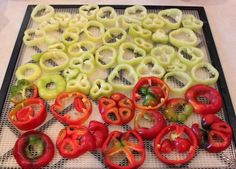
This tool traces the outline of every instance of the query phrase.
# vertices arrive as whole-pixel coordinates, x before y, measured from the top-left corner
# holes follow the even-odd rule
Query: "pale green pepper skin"
[[[53,7],[49,5],[41,4],[39,5],[37,5],[33,10],[31,14],[31,18],[34,19],[32,20],[38,23],[40,23],[44,21],[49,20],[55,13],[55,11]],[[42,15],[38,15],[38,12],[43,10],[44,10],[45,10],[44,14]]]
[[[25,45],[31,47],[40,45],[44,43],[46,39],[46,34],[44,30],[34,29],[36,28],[31,28],[26,30],[25,30],[24,34],[23,41]],[[35,36],[32,36],[33,35]]]
[[[67,68],[65,70],[64,69],[62,74],[65,80],[68,81],[74,78],[79,74],[79,70],[77,69],[73,69],[69,67]]]
[[[157,14],[153,13],[149,13],[145,19],[143,20],[142,24],[144,28],[149,30],[153,32],[154,32],[158,29],[164,27],[165,24],[164,21],[159,18]]]
[[[153,33],[152,37],[152,40],[155,42],[160,43],[164,43],[162,44],[168,43],[169,39],[168,35],[166,33],[163,29],[158,29]]]
[[[121,28],[110,28],[110,30],[109,28],[103,36],[102,39],[104,44],[107,45],[115,47],[119,47],[120,44],[125,41],[125,40],[127,36],[127,35],[126,31]]]
[[[66,46],[72,45],[72,44],[77,42],[79,40],[79,36],[75,33],[69,32],[64,32],[62,35],[62,39],[61,40],[64,44]]]
[[[66,47],[63,43],[59,42],[60,43],[56,43],[48,46],[48,50],[56,50],[54,49],[59,50],[60,50],[64,52],[66,52]]]
[[[134,38],[134,41],[135,45],[136,45],[141,48],[144,49],[148,54],[150,52],[153,47],[153,44],[149,42],[142,38],[138,37]]]
[[[84,25],[88,22],[88,20],[84,15],[80,14],[75,14],[71,20],[69,21],[68,26],[71,27],[76,27],[80,29],[82,29]]]
[[[143,6],[139,5],[136,5],[129,7],[125,9],[124,15],[131,18],[142,21],[143,20],[146,18],[147,14],[147,9]]]
[[[129,27],[133,24],[141,25],[142,23],[141,21],[133,18],[131,18],[125,15],[119,15],[118,18],[117,22],[118,22],[119,27],[120,27],[126,30],[130,28]]]
[[[131,24],[129,29],[128,34],[132,36],[133,37],[141,37],[145,39],[151,39],[152,33],[150,30],[142,28],[140,25],[135,24]]]
[[[182,23],[183,27],[191,29],[194,31],[199,31],[203,26],[203,22],[195,17],[194,15],[189,14],[185,16],[184,16],[182,20]]]
[[[101,42],[102,40],[102,38],[105,32],[105,28],[104,25],[97,21],[93,21],[94,20],[87,22],[87,23],[84,27],[84,32],[86,37],[89,41],[96,42]],[[96,36],[89,30],[92,27],[96,27],[98,30],[100,34]]]
[[[82,54],[87,53],[93,53],[95,50],[95,44],[93,42],[89,41],[81,41],[76,43],[75,43],[69,46],[67,52],[68,50],[68,54],[73,57],[80,57]]]
[[[183,63],[177,58],[173,60],[170,64],[166,66],[166,71],[169,72],[173,72],[180,71],[184,72],[187,71],[187,66]]]
[[[89,94],[91,98],[96,99],[97,99],[103,96],[107,96],[107,97],[111,95],[112,93],[113,88],[112,85],[107,82],[106,82],[102,79],[96,79],[92,84],[92,86],[90,90],[90,93]]]
[[[59,22],[53,18],[51,18],[49,19],[44,21],[39,24],[39,29],[44,30],[46,32],[50,32],[59,30]]]
[[[32,63],[28,63],[24,64],[17,68],[16,73],[16,77],[18,80],[23,79],[27,80],[31,82],[32,82],[38,79],[40,76],[42,72],[40,67],[36,64]],[[26,75],[27,70],[28,71],[29,71],[33,72],[29,75]]]
[[[88,5],[84,5],[79,8],[79,14],[82,14],[84,16],[89,20],[94,20],[96,19],[96,15],[99,9],[99,6],[95,4],[86,4]]]
[[[55,13],[54,17],[59,23],[60,28],[64,28],[68,26],[70,19],[71,21],[72,16],[69,12],[65,12],[63,13]]]
[[[108,27],[114,27],[116,24],[117,18],[117,14],[115,10],[114,9],[114,8],[107,6],[105,7],[101,7],[98,11],[96,15],[96,20],[101,23],[107,28]]]

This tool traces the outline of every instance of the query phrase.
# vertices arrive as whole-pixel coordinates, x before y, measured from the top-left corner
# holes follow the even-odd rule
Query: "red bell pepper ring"
[[[80,125],[84,123],[89,117],[91,115],[92,109],[92,105],[91,101],[87,98],[87,96],[81,93],[77,92],[73,92],[67,93],[68,92],[63,92],[56,98],[55,102],[50,108],[50,109],[52,113],[57,119],[63,123],[70,125]],[[73,105],[75,109],[73,112],[73,116],[69,114],[68,113],[63,115],[61,114],[60,114],[64,109],[63,100],[66,99],[70,99],[72,98],[73,100]]]
[[[115,169],[135,169],[142,165],[146,157],[146,154],[144,144],[142,139],[140,135],[134,130],[129,130],[128,132],[122,133],[118,131],[114,131],[110,133],[108,137],[104,143],[102,148],[102,152],[104,156],[104,160],[106,165],[110,168]],[[121,161],[124,159],[128,160],[127,165],[117,163],[117,162],[112,160],[113,157],[117,157],[117,156],[122,158]],[[134,158],[137,157],[138,154],[139,158]],[[133,140],[134,138],[135,142]]]
[[[190,128],[184,125],[175,124],[171,124],[173,125],[168,126],[161,130],[161,131],[157,136],[154,142],[154,150],[156,155],[158,159],[164,163],[171,165],[179,165],[187,163],[194,157],[198,146],[198,143],[196,138],[194,134]],[[169,159],[166,155],[165,157],[165,153],[170,153],[171,151],[170,150],[172,149],[165,151],[167,152],[163,152],[164,147],[163,149],[164,142],[168,142],[165,140],[168,139],[172,141],[171,145],[169,141],[168,141],[171,146],[173,143],[178,153],[184,153],[182,152],[188,153],[185,159]]]
[[[151,140],[156,137],[159,132],[165,127],[166,127],[166,123],[165,119],[162,114],[157,111],[150,110],[148,111],[144,110],[140,110],[136,115],[135,117],[134,124],[134,129],[140,134],[143,139],[147,139]],[[148,121],[146,122],[148,123],[152,123],[152,125],[151,127],[147,127],[143,126],[140,122],[144,120]]]
[[[21,167],[25,169],[40,168],[46,166],[52,159],[54,155],[54,146],[50,138],[46,134],[36,131],[28,131],[19,137],[15,144],[13,151],[14,158],[15,158],[17,162]]]
[[[57,137],[56,144],[57,148],[59,152],[62,157],[70,159],[78,157],[83,154],[89,151],[95,150],[96,148],[95,140],[93,136],[89,131],[87,127],[83,126],[75,126],[71,125],[71,126],[66,127],[60,131]]]
[[[45,120],[47,115],[46,108],[45,104],[43,100],[39,98],[29,98],[18,104],[8,113],[8,118],[13,125],[17,128],[21,130],[31,130],[37,127],[42,124]]]
[[[149,110],[156,110],[162,106],[168,98],[169,94],[169,88],[165,82],[160,79],[156,77],[142,77],[137,83],[132,91],[132,99],[136,107],[140,109]]]
[[[193,86],[186,91],[185,96],[186,100],[191,103],[193,107],[195,112],[203,115],[206,114],[214,114],[218,112],[222,107],[222,99],[220,94],[216,89],[206,85],[200,84]],[[206,98],[209,101],[206,103],[199,101],[199,99],[200,97]]]
[[[120,93],[113,93],[110,98],[104,97],[100,98],[99,101],[99,110],[104,121],[109,124],[119,125],[126,124],[131,120],[134,116],[135,107],[133,101],[126,96]]]

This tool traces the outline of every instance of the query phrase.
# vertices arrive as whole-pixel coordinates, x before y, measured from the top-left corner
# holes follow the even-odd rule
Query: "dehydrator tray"
[[[179,166],[169,166],[159,161],[156,157],[153,150],[153,141],[145,141],[146,155],[146,159],[144,163],[140,168],[145,169],[176,168],[236,168],[236,163],[234,159],[236,159],[235,140],[236,142],[236,118],[231,100],[220,61],[212,35],[205,11],[203,7],[165,6],[145,6],[149,12],[156,13],[161,9],[176,8],[182,10],[183,14],[192,14],[197,18],[201,19],[204,23],[203,28],[197,35],[200,40],[198,47],[204,51],[206,58],[219,72],[219,78],[216,87],[220,92],[223,98],[223,107],[219,115],[224,119],[232,126],[234,133],[234,139],[230,147],[221,153],[209,153],[202,149],[198,149],[195,157],[190,163]],[[16,82],[15,72],[17,67],[23,63],[30,62],[32,55],[43,51],[44,47],[39,46],[30,48],[25,46],[22,40],[26,29],[34,26],[34,25],[30,17],[31,13],[35,6],[30,4],[27,8],[11,57],[2,86],[0,96],[0,164],[1,168],[19,168],[19,166],[16,162],[12,154],[13,147],[17,139],[21,133],[8,121],[7,114],[13,106],[9,101],[9,87]],[[92,169],[103,168],[107,168],[104,163],[102,154],[99,151],[89,152],[75,159],[69,160],[61,157],[56,149],[55,156],[46,168],[80,168],[82,169],[87,168]],[[43,132],[50,136],[54,144],[58,133],[64,126],[50,114],[49,108],[52,101],[46,102],[48,114],[46,121],[41,126],[36,129]],[[77,13],[80,5],[51,5],[55,8],[55,12],[69,12],[73,14]],[[121,126],[108,126],[110,131],[115,130],[125,131],[131,129],[133,126],[133,120],[129,124]],[[97,106],[97,102],[93,101],[94,110],[91,116],[87,121],[87,122],[93,119],[100,121],[102,120],[98,113]],[[106,5],[114,8],[118,14],[122,14],[127,6],[125,5]],[[190,127],[193,122],[200,122],[199,116],[193,114],[186,124]],[[103,75],[105,79],[107,74]]]

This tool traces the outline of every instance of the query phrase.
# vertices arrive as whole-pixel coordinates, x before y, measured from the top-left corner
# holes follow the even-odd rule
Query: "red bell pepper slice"
[[[92,109],[92,105],[91,101],[87,98],[87,96],[81,93],[77,92],[73,92],[67,93],[68,92],[63,92],[56,98],[55,102],[50,108],[50,109],[52,113],[57,119],[63,123],[70,125],[80,125],[84,123],[89,117],[91,115]],[[60,113],[65,109],[65,105],[63,103],[64,99],[65,101],[67,99],[73,99],[73,105],[75,110],[73,110],[73,114],[69,114],[69,113],[63,115],[63,114]]]
[[[52,159],[54,155],[54,146],[50,138],[46,134],[36,131],[28,131],[19,137],[15,144],[13,151],[14,158],[15,158],[17,162],[21,167],[25,169],[40,168],[46,166]]]
[[[18,104],[8,113],[8,118],[14,126],[21,130],[31,130],[37,127],[43,123],[46,118],[47,115],[46,108],[45,104],[43,100],[39,98],[29,98]]]
[[[197,139],[196,138],[194,134],[190,128],[184,125],[174,124],[168,126],[161,130],[161,131],[157,136],[154,143],[154,150],[156,155],[158,159],[164,163],[171,165],[179,165],[184,164],[190,161],[195,155],[198,145]],[[182,159],[177,159],[179,158],[174,159],[170,159],[164,154],[172,152],[171,151],[171,149],[163,152],[164,148],[162,146],[166,144],[167,144],[167,143],[166,139],[168,139],[173,142],[168,144],[172,145],[174,144],[175,148],[176,149],[178,153],[187,153],[186,158]]]
[[[120,93],[113,93],[110,98],[104,97],[100,98],[99,101],[99,110],[104,121],[109,124],[119,125],[126,124],[131,120],[134,116],[135,107],[133,101],[126,96]]]
[[[193,107],[195,112],[203,115],[206,114],[214,114],[218,112],[221,109],[222,105],[222,99],[220,94],[216,89],[206,85],[200,84],[193,86],[186,91],[185,96],[186,100],[191,103]],[[205,103],[199,100],[200,97],[206,98],[208,100],[207,103]]]
[[[166,123],[165,119],[162,114],[157,111],[149,110],[150,111],[145,110],[141,110],[136,114],[134,122],[134,127],[136,131],[140,134],[143,139],[147,139],[151,140],[156,137],[157,134],[165,127],[166,127]],[[140,123],[142,120],[142,123],[144,119],[145,120],[150,124],[151,122],[151,127],[147,127],[143,126],[143,122],[142,124]]]
[[[89,151],[96,149],[96,147],[95,140],[93,136],[89,131],[87,127],[83,126],[75,126],[71,125],[71,126],[66,127],[60,131],[57,137],[56,144],[57,148],[59,152],[62,157],[70,159],[78,157],[83,154]]]
[[[156,77],[142,77],[137,83],[132,91],[132,99],[136,107],[140,109],[149,110],[156,110],[162,106],[168,98],[169,94],[169,88],[165,82],[160,79]]]
[[[104,156],[104,160],[106,165],[110,168],[123,169],[135,169],[142,165],[144,161],[146,156],[144,144],[142,139],[140,135],[134,130],[129,130],[128,132],[122,133],[118,131],[114,131],[110,133],[108,137],[104,143],[102,148],[102,152]],[[120,159],[121,163],[118,162],[118,160],[114,160],[112,159],[117,157],[121,158],[123,159]],[[124,166],[124,162],[122,165],[122,160],[126,161]]]

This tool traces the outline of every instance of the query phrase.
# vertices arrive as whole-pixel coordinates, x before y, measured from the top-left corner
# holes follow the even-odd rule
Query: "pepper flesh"
[[[32,82],[38,79],[40,76],[42,72],[40,68],[37,64],[31,63],[28,63],[24,64],[17,68],[16,72],[16,76],[18,80],[23,79],[27,80],[31,82]]]
[[[107,28],[107,27],[111,27],[115,26],[116,22],[117,18],[116,20],[117,14],[114,8],[107,6],[105,7],[101,7],[98,11],[96,15],[96,20],[101,23]]]
[[[113,88],[114,87],[110,86],[112,85],[106,82],[102,79],[97,79],[92,83],[92,87],[91,87],[89,95],[92,97],[90,98],[97,99],[100,97],[105,96],[110,96],[112,92]]]
[[[40,4],[36,6],[33,10],[31,14],[31,17],[34,21],[39,23],[49,19],[54,15],[55,11],[53,7],[49,5],[41,4]],[[41,13],[40,15],[38,14]]]

